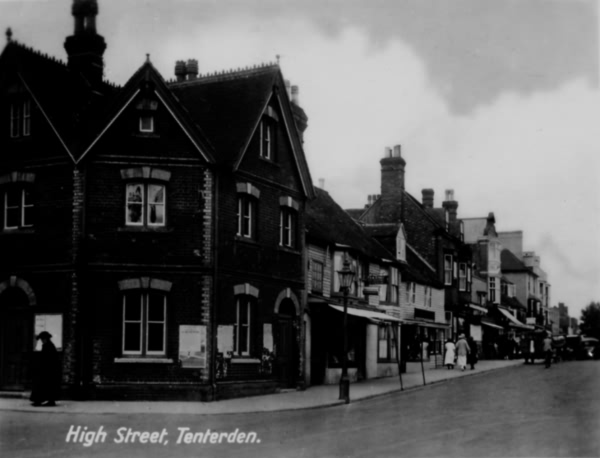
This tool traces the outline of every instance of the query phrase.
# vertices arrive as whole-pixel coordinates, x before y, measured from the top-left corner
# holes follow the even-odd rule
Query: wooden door
[[[297,358],[296,332],[294,324],[295,314],[295,309],[293,303],[289,305],[282,304],[278,317],[277,328],[276,353],[279,381],[282,386],[290,388],[294,387],[296,382]]]

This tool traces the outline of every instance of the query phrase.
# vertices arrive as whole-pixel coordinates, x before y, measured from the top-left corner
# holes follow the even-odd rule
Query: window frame
[[[125,226],[130,227],[162,228],[167,226],[167,187],[166,183],[160,182],[153,180],[130,180],[125,183]],[[149,195],[151,186],[162,188],[162,202],[150,202]],[[162,223],[152,223],[149,219],[152,212],[151,209],[153,206],[162,207]],[[140,222],[132,222],[130,219],[130,213],[129,209],[130,205],[141,205],[141,211]],[[141,202],[129,201],[130,196],[129,189],[136,186],[142,187]],[[160,191],[156,195],[158,195]]]
[[[142,113],[139,118],[139,132],[144,133],[154,133],[155,129],[154,117],[152,114]],[[144,126],[144,119],[148,119],[150,121],[150,125],[149,129],[145,129]]]
[[[237,195],[237,227],[236,234],[237,236],[252,240],[256,239],[256,212],[257,202],[253,195],[241,193]]]
[[[391,362],[395,361],[397,357],[396,354],[397,350],[395,344],[393,325],[386,323],[382,324],[379,324],[377,328],[377,356],[378,362]],[[385,354],[383,355],[382,349],[385,349]]]
[[[236,315],[236,320],[234,324],[234,339],[233,356],[238,357],[250,357],[253,353],[252,343],[253,343],[252,335],[254,327],[253,318],[254,301],[252,297],[247,295],[237,295],[235,299],[236,303],[235,307]],[[240,350],[240,328],[245,328],[245,350]],[[244,324],[240,319],[243,315],[239,312],[244,312],[246,321]]]
[[[8,231],[30,228],[34,226],[33,222],[27,224],[26,221],[27,220],[26,216],[28,212],[33,212],[35,208],[35,202],[33,202],[32,192],[28,186],[19,186],[12,185],[2,189],[3,196],[2,200],[3,210],[3,216],[4,220],[3,225],[3,230]],[[15,226],[8,226],[8,214],[9,210],[17,211],[19,215],[19,224]],[[18,204],[9,207],[9,193],[18,193]]]
[[[449,254],[444,254],[444,285],[446,286],[450,286],[452,285],[453,275],[453,255]]]
[[[497,301],[496,281],[496,277],[489,277],[489,287],[488,285],[489,301],[495,304]]]
[[[260,145],[259,152],[259,156],[263,159],[271,161],[274,161],[274,153],[275,121],[265,116],[261,119],[259,128],[260,134],[259,139]]]
[[[324,278],[325,266],[324,262],[317,260],[311,260],[311,293],[322,294],[324,291]]]
[[[279,232],[279,245],[286,248],[296,249],[297,245],[297,235],[298,215],[296,210],[290,207],[284,206],[280,207]]]
[[[166,356],[167,352],[167,334],[168,330],[167,323],[168,319],[167,314],[167,294],[163,291],[153,289],[149,290],[134,289],[124,291],[122,295],[122,338],[121,351],[123,356],[136,357],[158,357]],[[138,323],[139,329],[139,350],[130,350],[126,349],[127,334],[127,323]],[[151,331],[150,324],[162,323],[162,350],[157,351],[149,349],[150,337]],[[162,298],[162,321],[150,320],[150,295],[155,295]],[[128,297],[139,299],[140,315],[139,320],[126,320],[127,315]]]
[[[458,262],[458,287],[459,291],[467,291],[467,281],[468,277],[467,268],[467,263],[462,262]]]

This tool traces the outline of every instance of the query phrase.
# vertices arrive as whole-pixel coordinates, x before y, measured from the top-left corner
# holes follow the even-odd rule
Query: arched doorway
[[[296,328],[296,308],[294,303],[290,298],[282,299],[279,308],[277,318],[276,347],[276,364],[280,385],[289,388],[295,387],[297,381],[298,365],[298,352]]]
[[[18,287],[12,286],[0,291],[0,389],[7,390],[22,390],[29,382],[29,369],[34,340],[32,316],[29,297],[24,290]]]

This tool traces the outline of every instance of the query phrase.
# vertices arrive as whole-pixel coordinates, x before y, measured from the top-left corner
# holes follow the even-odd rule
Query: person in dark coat
[[[41,351],[35,354],[32,392],[30,398],[33,406],[55,406],[60,387],[60,367],[58,353],[55,346],[51,341],[52,335],[46,331],[43,331],[35,338],[42,341],[42,347]]]
[[[467,362],[470,366],[471,370],[475,370],[475,365],[478,361],[477,350],[477,345],[473,338],[470,336],[467,338],[467,342],[471,351],[468,353],[467,358]]]

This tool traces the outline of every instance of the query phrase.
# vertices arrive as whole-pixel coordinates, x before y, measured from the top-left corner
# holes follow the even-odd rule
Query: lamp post
[[[343,293],[343,343],[342,366],[342,372],[340,380],[339,393],[339,400],[344,399],[346,404],[350,402],[350,381],[348,376],[347,363],[348,342],[347,329],[347,306],[349,289],[353,281],[355,273],[350,268],[350,263],[347,258],[344,261],[342,270],[337,271],[340,284],[340,288]]]

